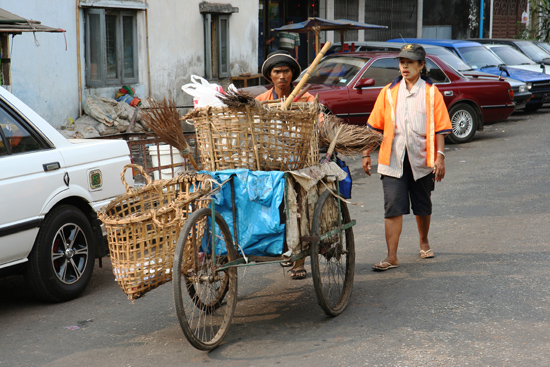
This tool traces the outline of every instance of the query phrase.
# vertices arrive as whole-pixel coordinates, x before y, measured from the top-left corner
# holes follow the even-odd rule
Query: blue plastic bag
[[[339,182],[339,191],[341,196],[345,199],[351,199],[352,181],[350,170],[346,163],[340,159],[341,158],[336,157],[336,162],[341,169],[347,173],[347,177],[343,180]]]
[[[276,171],[265,172],[261,171],[252,171],[244,169],[210,172],[205,172],[221,183],[234,174],[235,203],[237,215],[238,251],[244,251],[244,255],[269,256],[277,256],[282,254],[285,236],[285,224],[281,222],[279,207],[283,201],[285,181],[283,177],[284,172]],[[231,196],[231,186],[228,181],[214,197],[215,210],[220,213],[227,223],[234,239],[234,231]],[[216,248],[216,254],[226,254],[225,243],[217,239]],[[207,243],[205,237],[203,244]]]

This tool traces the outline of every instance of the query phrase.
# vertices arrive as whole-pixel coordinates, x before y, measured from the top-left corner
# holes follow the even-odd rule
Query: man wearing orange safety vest
[[[386,258],[373,266],[374,270],[382,271],[398,267],[397,250],[403,222],[403,215],[410,213],[410,206],[415,214],[420,240],[420,258],[434,258],[428,239],[432,210],[431,193],[434,189],[436,181],[441,181],[445,175],[444,137],[453,130],[446,106],[441,94],[428,78],[420,75],[425,69],[425,49],[419,44],[407,44],[402,47],[398,57],[401,76],[381,90],[367,124],[371,128],[383,134],[384,138],[378,154],[378,172],[381,176],[384,193],[385,217],[385,234],[388,253]],[[371,164],[370,149],[363,153],[362,163],[365,172],[370,176]]]

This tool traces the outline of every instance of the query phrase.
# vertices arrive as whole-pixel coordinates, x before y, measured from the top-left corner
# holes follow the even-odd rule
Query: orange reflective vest
[[[378,162],[385,165],[390,165],[390,159],[395,127],[395,118],[397,103],[398,89],[402,77],[400,76],[390,84],[387,85],[383,88],[378,96],[373,109],[368,119],[367,126],[379,132],[383,133],[384,138],[381,144],[379,153]],[[426,80],[426,114],[427,120],[426,129],[426,156],[427,160],[426,165],[430,167],[434,167],[435,157],[437,150],[435,134],[447,134],[452,131],[452,127],[446,106],[442,95],[436,87]]]

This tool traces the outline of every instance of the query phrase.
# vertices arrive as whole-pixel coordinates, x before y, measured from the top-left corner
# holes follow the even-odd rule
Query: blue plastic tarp
[[[284,195],[285,180],[281,171],[252,171],[245,169],[236,169],[212,172],[201,172],[208,174],[221,184],[233,175],[235,198],[239,252],[244,251],[244,255],[267,256],[277,256],[282,254],[285,237],[285,224],[281,223],[280,208]],[[231,185],[228,181],[218,193],[214,195],[215,210],[221,214],[227,223],[234,239],[233,211],[231,196]],[[221,254],[226,254],[224,241],[217,240],[216,253]]]

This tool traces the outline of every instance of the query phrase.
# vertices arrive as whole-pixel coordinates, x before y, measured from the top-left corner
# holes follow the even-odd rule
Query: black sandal
[[[305,279],[307,276],[307,271],[304,269],[306,268],[300,268],[296,269],[292,269],[289,271],[292,279],[297,280]]]
[[[290,267],[294,265],[294,260],[293,260],[290,258],[280,263],[281,266],[284,267]]]

